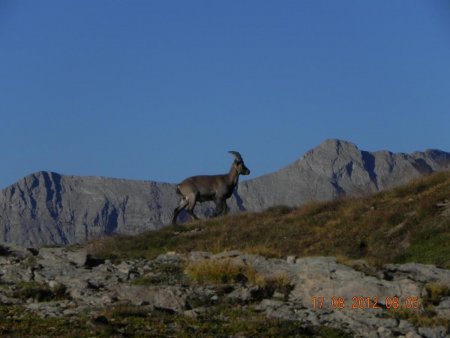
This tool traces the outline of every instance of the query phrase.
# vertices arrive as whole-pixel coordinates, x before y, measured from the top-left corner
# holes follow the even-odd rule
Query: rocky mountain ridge
[[[159,228],[170,222],[173,210],[178,201],[175,185],[149,181],[138,181],[96,177],[65,176],[50,172],[40,172],[28,176],[0,192],[0,241],[25,246],[60,245],[79,243],[102,236],[114,234],[136,234],[146,230]],[[423,174],[450,169],[450,153],[436,150],[407,154],[384,151],[374,152],[361,151],[352,143],[339,140],[327,140],[290,165],[274,173],[240,182],[237,191],[228,203],[233,212],[241,210],[260,211],[276,205],[298,206],[312,200],[329,200],[342,196],[352,196],[371,193],[403,184]],[[197,206],[196,212],[204,217],[213,214],[213,205],[206,203]]]
[[[27,246],[43,245],[47,244],[60,245],[79,243],[101,236],[117,233],[137,233],[162,226],[162,220],[170,219],[171,213],[170,208],[165,207],[176,201],[175,188],[172,184],[153,182],[146,182],[94,177],[64,176],[51,172],[40,172],[28,176],[15,184],[3,190],[0,195],[0,218],[1,240]]]
[[[327,140],[290,165],[274,173],[243,182],[239,185],[239,195],[246,210],[262,210],[275,205],[297,206],[313,200],[318,201],[330,200],[343,196],[354,196],[377,192],[407,183],[412,179],[424,174],[450,169],[450,153],[437,150],[429,150],[409,154],[384,151],[371,152],[360,150],[356,145],[349,142],[338,140]]]

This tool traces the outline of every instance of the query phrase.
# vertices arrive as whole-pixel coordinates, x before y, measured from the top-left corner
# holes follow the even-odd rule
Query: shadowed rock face
[[[144,181],[123,180],[110,178],[65,176],[50,172],[39,172],[26,177],[0,192],[0,241],[9,242],[25,246],[60,245],[79,243],[101,236],[116,234],[135,234],[145,230],[154,229],[170,223],[173,210],[177,203],[176,186],[172,184]],[[259,211],[275,205],[297,206],[312,200],[329,200],[345,195],[357,195],[375,192],[405,183],[421,174],[450,169],[450,154],[442,151],[432,150],[410,154],[395,154],[387,151],[373,152],[361,151],[352,143],[336,140],[327,140],[292,164],[274,173],[239,183],[238,190],[228,203],[233,212],[240,210]],[[196,212],[204,217],[212,215],[214,206],[210,203],[205,203],[196,207]]]
[[[44,245],[80,243],[99,236],[121,233],[129,234],[138,233],[148,229],[155,229],[168,222],[171,216],[171,207],[176,198],[175,189],[173,185],[161,183],[111,179],[95,177],[84,177],[62,176],[56,173],[40,172],[26,177],[17,183],[3,190],[0,196],[0,225],[1,233],[0,240],[11,242],[21,245]]]

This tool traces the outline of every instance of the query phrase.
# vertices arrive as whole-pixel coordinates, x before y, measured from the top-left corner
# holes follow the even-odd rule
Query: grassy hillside
[[[89,247],[92,253],[106,258],[117,259],[140,257],[152,258],[161,253],[169,251],[185,252],[196,250],[216,252],[235,249],[275,257],[291,255],[301,256],[328,255],[336,256],[342,259],[365,259],[372,264],[415,262],[432,264],[449,269],[450,265],[450,172],[443,172],[420,178],[409,184],[392,190],[365,197],[340,199],[336,201],[320,203],[316,202],[294,209],[281,206],[259,213],[246,213],[190,223],[180,226],[169,226],[157,231],[151,231],[138,236],[129,237],[119,236],[90,243]]]

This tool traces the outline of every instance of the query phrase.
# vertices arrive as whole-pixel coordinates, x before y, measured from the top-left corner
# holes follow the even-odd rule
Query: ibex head
[[[233,164],[233,165],[236,170],[238,174],[243,175],[248,175],[250,174],[250,170],[245,166],[244,162],[240,153],[236,151],[230,151],[228,152],[235,156],[235,160]]]

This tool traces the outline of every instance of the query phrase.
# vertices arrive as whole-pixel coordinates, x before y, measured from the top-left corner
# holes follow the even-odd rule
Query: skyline
[[[443,0],[428,2],[418,0],[365,2],[351,1],[286,1],[281,4],[269,1],[230,2],[226,4],[203,1],[184,2],[128,1],[4,1],[0,2],[0,139],[3,145],[3,165],[0,169],[0,189],[36,171],[53,171],[64,175],[101,176],[175,183],[190,175],[227,172],[232,159],[226,151],[239,150],[252,173],[251,178],[270,173],[288,165],[327,139],[346,139],[366,151],[385,150],[408,153],[432,148],[450,152],[448,129],[450,122],[450,4]]]

